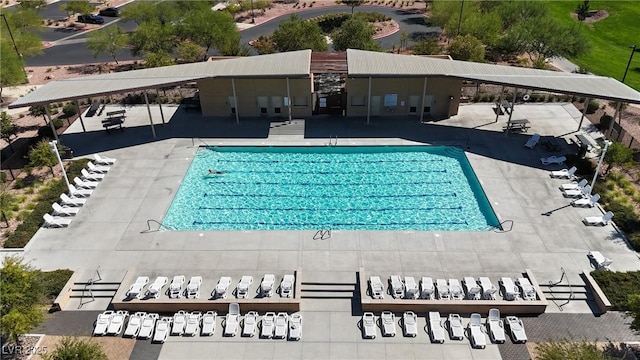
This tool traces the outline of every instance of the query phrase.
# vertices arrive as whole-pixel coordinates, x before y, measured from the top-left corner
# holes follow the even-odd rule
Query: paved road
[[[74,32],[66,33],[60,31],[52,36],[50,31],[47,35],[51,40],[44,41],[55,41],[55,46],[44,49],[43,55],[26,59],[27,66],[41,66],[64,65],[93,62],[102,62],[113,61],[108,55],[101,55],[95,59],[86,46],[86,32]],[[401,31],[406,31],[412,40],[425,36],[434,35],[440,33],[440,28],[432,26],[425,22],[425,18],[421,14],[417,14],[398,9],[369,6],[360,6],[355,11],[363,11],[378,12],[389,16],[395,20],[400,26]],[[261,35],[270,34],[278,27],[281,21],[288,19],[290,15],[286,15],[272,20],[254,27],[241,31],[241,43],[245,44]],[[350,11],[348,7],[342,7],[320,8],[297,13],[300,18],[306,19],[325,14]],[[382,47],[389,49],[394,45],[398,46],[400,42],[400,31],[394,34],[377,40]],[[131,31],[136,28],[134,22],[123,22],[118,19],[108,24],[120,26],[126,31]],[[118,60],[131,60],[140,58],[132,56],[129,50],[123,49],[118,56]],[[214,51],[210,51],[210,55],[220,55]]]

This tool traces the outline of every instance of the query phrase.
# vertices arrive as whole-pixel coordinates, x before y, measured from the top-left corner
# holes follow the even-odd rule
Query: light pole
[[[11,30],[7,20],[5,14],[0,13],[0,15],[4,20],[6,27],[12,41],[12,43],[16,53],[22,64],[22,69],[26,79],[28,76],[24,68],[24,64],[22,60],[23,58],[22,54],[19,51],[16,44]]]
[[[68,191],[71,192],[70,185],[66,172],[57,147],[57,141],[54,140],[49,142],[51,149],[54,152],[61,167],[64,178],[67,185]]]
[[[628,47],[632,49],[626,68],[621,82],[624,83],[625,79],[631,63],[632,61],[633,56],[636,51],[640,51],[640,49],[636,49],[636,45],[632,45]]]
[[[605,140],[604,145],[604,147],[595,171],[591,186],[592,191],[597,179],[601,166],[607,150],[608,148],[612,143],[611,141]]]

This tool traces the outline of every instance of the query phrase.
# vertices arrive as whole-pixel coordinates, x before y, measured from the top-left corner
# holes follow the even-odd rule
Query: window
[[[384,106],[387,107],[396,107],[398,102],[398,94],[385,94],[384,99]]]
[[[351,99],[351,105],[354,106],[365,106],[365,97],[363,96],[352,96]]]
[[[274,109],[274,113],[278,114],[281,113],[281,108],[279,107],[275,107]]]
[[[416,113],[417,111],[417,107],[415,106],[411,106],[409,109],[409,113]]]
[[[425,106],[423,110],[425,113],[430,113],[431,107],[429,106]]]
[[[308,105],[306,96],[302,96],[298,97],[294,97],[293,99],[294,101],[293,105],[296,106],[301,106],[305,107]]]
[[[263,114],[267,114],[268,112],[266,107],[261,107],[260,109],[260,113]]]

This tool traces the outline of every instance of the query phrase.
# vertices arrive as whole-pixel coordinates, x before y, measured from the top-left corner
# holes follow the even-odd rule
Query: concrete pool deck
[[[580,221],[585,216],[602,215],[598,208],[585,209],[568,206],[570,200],[563,197],[557,186],[568,181],[549,178],[549,172],[565,166],[542,166],[540,157],[576,152],[567,142],[562,153],[547,152],[541,144],[530,150],[523,146],[532,133],[574,139],[580,114],[570,103],[517,105],[512,119],[528,119],[532,124],[528,133],[502,133],[508,115],[503,115],[496,124],[491,104],[462,105],[459,115],[446,120],[419,124],[415,118],[390,119],[373,118],[369,126],[361,119],[325,118],[292,121],[260,119],[242,120],[205,118],[172,106],[163,106],[166,124],[155,125],[156,139],[152,137],[146,107],[128,107],[124,130],[103,131],[99,118],[85,118],[86,134],[77,120],[60,139],[74,150],[76,157],[96,153],[119,159],[67,229],[40,229],[21,254],[35,267],[45,269],[69,268],[83,272],[87,281],[99,265],[102,277],[120,280],[128,269],[145,276],[199,275],[205,279],[207,293],[221,275],[233,277],[232,288],[242,275],[252,275],[257,282],[266,273],[285,274],[301,268],[304,283],[355,283],[355,273],[362,267],[369,274],[461,279],[465,276],[489,276],[495,284],[500,276],[518,277],[529,268],[541,284],[559,281],[563,267],[571,284],[585,286],[580,271],[592,269],[586,253],[596,249],[613,261],[612,270],[640,270],[640,260],[613,226],[587,227]],[[199,145],[324,145],[337,136],[340,145],[391,145],[426,144],[462,146],[498,217],[508,232],[333,231],[330,239],[313,240],[315,231],[211,231],[201,232],[149,231],[148,220],[162,220]],[[192,358],[250,359],[311,358],[480,359],[499,359],[507,345],[490,345],[484,350],[472,350],[468,341],[447,341],[442,345],[430,344],[424,329],[416,338],[383,338],[379,331],[376,340],[362,340],[357,324],[362,314],[350,299],[302,299],[300,307],[304,318],[303,338],[300,342],[220,337],[220,322],[214,337],[171,337],[162,347],[159,359]],[[576,299],[562,308],[564,313],[592,314],[592,303]],[[97,300],[82,309],[104,310],[108,302]],[[546,313],[558,313],[561,309],[550,301]],[[151,107],[155,123],[160,119],[157,107]],[[588,120],[584,121],[585,131],[591,131]],[[419,324],[423,328],[426,320],[421,314]],[[159,226],[151,222],[152,231]]]

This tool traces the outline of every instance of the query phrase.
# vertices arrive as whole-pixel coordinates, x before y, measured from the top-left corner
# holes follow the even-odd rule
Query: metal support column
[[[372,77],[369,77],[368,90],[367,109],[367,125],[369,124],[370,120],[371,101],[371,89]]]
[[[496,112],[496,118],[494,122],[498,122],[499,116],[501,111],[501,107],[502,99],[504,94],[505,86],[503,85],[501,89],[501,92],[498,100]]]
[[[239,115],[238,102],[236,94],[235,83],[234,78],[231,78],[232,88],[234,103],[236,122],[238,125],[239,123]]]
[[[576,131],[580,131],[583,120],[586,115],[586,110],[587,112],[588,105],[591,99],[592,98],[587,98],[585,104],[580,120],[579,125]]]
[[[148,113],[149,118],[151,126],[153,137],[155,140],[156,136],[156,135],[153,122],[149,104],[148,97],[146,90],[145,89],[144,94],[145,102],[147,107]]]
[[[427,77],[424,78],[423,87],[422,98],[420,103],[421,103],[420,119],[420,123],[422,123],[423,122],[424,114],[425,101],[427,85]]]
[[[84,125],[82,116],[80,108],[77,100],[74,100],[74,103],[78,114],[79,120],[80,120],[83,131],[84,132],[86,132],[85,125]]]
[[[609,129],[608,129],[605,137],[608,138],[610,137],[613,129],[613,126],[620,111],[622,103],[619,100],[614,114],[613,119],[610,124]]]
[[[290,124],[292,120],[292,100],[290,96],[290,90],[289,77],[287,77],[286,80],[287,89],[288,109],[288,120]]]
[[[514,88],[514,92],[511,104],[510,105],[510,111],[507,126],[505,133],[505,135],[508,135],[510,128],[511,121],[514,110],[514,105],[516,100],[517,92],[517,88]]]
[[[44,104],[45,111],[49,122],[49,124],[53,132],[53,134],[55,141],[59,143],[59,140],[57,132],[53,123],[52,120],[49,108],[50,104],[48,102],[45,106]]]
[[[161,100],[160,95],[158,89],[156,89],[157,99],[156,97],[159,108],[162,122],[164,125],[165,123],[165,121],[163,112],[161,104]]]

